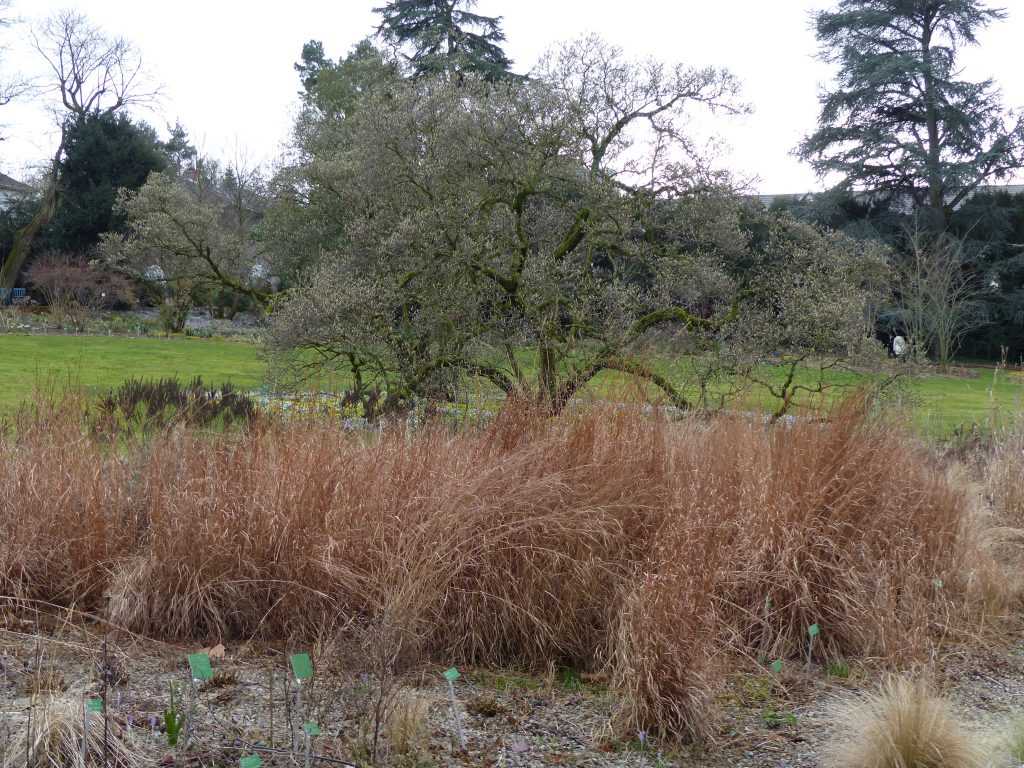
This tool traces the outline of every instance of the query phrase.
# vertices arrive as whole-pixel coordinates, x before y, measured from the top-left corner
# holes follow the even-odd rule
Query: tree
[[[685,397],[634,354],[636,345],[653,327],[675,324],[701,334],[729,307],[712,306],[704,317],[688,307],[693,264],[684,254],[666,253],[646,236],[647,218],[660,198],[711,195],[721,182],[685,140],[681,125],[691,106],[736,111],[736,81],[723,71],[628,61],[620,50],[589,37],[547,58],[531,80],[496,90],[480,79],[422,78],[368,100],[338,128],[345,137],[318,159],[325,185],[336,194],[335,205],[347,214],[335,251],[327,253],[273,314],[273,339],[278,347],[315,349],[325,361],[345,361],[360,383],[372,381],[404,396],[447,396],[458,376],[482,376],[511,397],[529,399],[557,412],[596,375],[611,368],[650,382],[683,408]],[[529,350],[535,373],[522,364],[521,350]],[[653,275],[648,288],[632,279],[636,274]]]
[[[155,285],[174,316],[173,330],[182,330],[189,309],[208,298],[211,291],[224,289],[249,298],[265,308],[269,298],[253,271],[257,261],[250,231],[258,211],[238,211],[234,206],[249,204],[248,192],[239,192],[240,185],[253,185],[253,173],[231,173],[229,182],[214,168],[201,163],[193,179],[180,179],[166,173],[153,173],[139,191],[121,191],[118,207],[128,224],[126,235],[110,234],[104,236],[101,248],[102,257],[112,267]]]
[[[899,304],[904,325],[913,351],[920,355],[931,353],[942,368],[950,365],[964,337],[972,330],[984,324],[985,319],[979,299],[981,291],[973,273],[965,266],[962,242],[947,233],[932,234],[916,228],[908,232],[908,254],[897,268]]]
[[[984,305],[984,316],[988,322],[982,327],[972,330],[964,340],[962,349],[968,356],[1018,360],[1024,357],[1024,196],[994,190],[977,194],[964,203],[954,214],[951,233],[960,240],[979,289],[978,301]]]
[[[355,109],[360,99],[376,88],[398,77],[398,66],[372,44],[371,39],[365,39],[357,44],[348,55],[335,62],[327,58],[321,41],[311,40],[303,46],[300,61],[293,66],[299,75],[303,88],[301,93],[305,107],[316,110],[316,116],[342,117]]]
[[[89,113],[72,118],[67,125],[64,152],[58,167],[62,202],[41,238],[47,249],[66,253],[83,254],[97,244],[103,232],[121,232],[125,222],[122,214],[114,208],[118,192],[122,189],[134,190],[142,186],[151,172],[165,170],[168,161],[163,147],[153,130],[145,124],[135,124],[124,114],[103,113],[98,115]]]
[[[499,45],[506,39],[501,29],[501,17],[490,17],[473,13],[470,9],[476,5],[476,0],[392,0],[387,5],[373,9],[383,17],[377,33],[398,48],[404,47],[412,51],[407,57],[415,76],[466,74],[471,73],[491,82],[510,77],[512,64]]]
[[[338,61],[328,59],[320,42],[312,40],[303,47],[301,61],[295,65],[303,85],[303,107],[295,123],[290,151],[285,162],[270,183],[270,204],[257,234],[267,255],[272,257],[272,270],[287,286],[326,251],[331,252],[345,247],[345,229],[352,213],[342,204],[343,194],[336,186],[338,182],[334,159],[350,141],[349,122],[367,99],[384,100],[402,84],[397,65],[367,41],[363,41]]]
[[[928,211],[930,228],[945,229],[956,207],[988,180],[1004,178],[1024,166],[1024,120],[1003,109],[998,89],[991,79],[974,83],[960,78],[958,56],[963,47],[976,44],[978,31],[1005,17],[1005,12],[987,7],[981,0],[840,0],[836,9],[816,14],[816,30],[825,60],[839,65],[837,86],[822,95],[818,130],[804,139],[797,152],[823,176],[840,174],[843,187],[907,198]]]
[[[90,115],[114,114],[129,105],[146,102],[155,97],[155,91],[147,90],[143,82],[141,59],[127,40],[107,37],[79,13],[67,9],[50,18],[32,35],[35,48],[50,69],[53,79],[50,89],[59,97],[58,117],[61,128],[61,135],[46,177],[40,205],[33,219],[17,233],[14,243],[0,270],[0,300],[11,291],[30,252],[32,242],[54,216],[61,202],[60,168],[71,129],[77,119]]]

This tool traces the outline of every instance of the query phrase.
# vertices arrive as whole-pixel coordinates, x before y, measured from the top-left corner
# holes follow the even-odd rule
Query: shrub
[[[248,395],[235,391],[231,385],[226,383],[216,390],[205,387],[199,376],[186,385],[176,379],[168,378],[155,381],[128,379],[117,389],[110,392],[99,401],[97,408],[100,415],[97,426],[101,432],[110,434],[137,428],[145,433],[174,424],[187,424],[200,427],[208,427],[215,424],[229,426],[236,423],[250,424],[256,419],[257,411],[255,403]]]
[[[953,716],[948,702],[940,698],[922,680],[912,681],[901,677],[890,679],[874,694],[849,705],[838,719],[846,735],[833,747],[832,764],[838,768],[979,768],[983,763],[979,749]]]
[[[89,263],[83,259],[61,254],[50,253],[37,258],[28,269],[26,275],[29,282],[53,312],[66,312],[72,309],[91,310],[132,307],[138,302],[131,281],[122,275]]]

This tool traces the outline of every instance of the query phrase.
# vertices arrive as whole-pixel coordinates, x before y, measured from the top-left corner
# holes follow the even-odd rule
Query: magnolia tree
[[[617,370],[660,388],[675,406],[690,407],[682,392],[642,360],[637,347],[655,329],[673,328],[706,345],[728,344],[743,313],[743,283],[720,262],[734,254],[750,255],[750,238],[738,224],[741,217],[724,175],[714,172],[684,132],[685,115],[694,108],[730,112],[740,111],[735,80],[726,72],[630,61],[616,48],[589,37],[549,55],[528,80],[493,85],[467,76],[457,83],[425,78],[389,85],[316,133],[321,139],[297,171],[308,174],[303,190],[328,190],[337,209],[331,245],[274,311],[272,339],[278,348],[315,350],[321,361],[349,366],[359,389],[376,385],[406,396],[447,396],[465,376],[484,377],[512,398],[528,399],[556,412],[601,371]],[[312,214],[316,226],[324,219],[321,204]],[[678,220],[698,211],[696,223]]]
[[[239,188],[247,185],[256,186],[256,176],[232,171],[221,174],[217,168],[200,165],[183,179],[168,173],[153,173],[138,191],[121,193],[118,205],[128,224],[127,235],[111,234],[105,236],[101,246],[102,256],[111,267],[154,285],[159,290],[172,328],[180,331],[190,308],[207,300],[212,291],[223,290],[249,298],[262,307],[269,301],[269,293],[258,271],[259,263],[251,233],[258,213],[259,195]]]

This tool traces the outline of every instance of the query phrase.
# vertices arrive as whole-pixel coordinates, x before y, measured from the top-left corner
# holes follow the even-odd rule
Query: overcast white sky
[[[27,44],[27,26],[55,10],[70,6],[82,11],[110,33],[125,36],[138,46],[154,79],[164,86],[164,98],[156,111],[138,115],[160,129],[179,118],[205,153],[227,157],[240,145],[257,162],[272,163],[287,138],[297,103],[298,78],[292,67],[307,39],[321,39],[332,58],[340,56],[375,27],[375,0],[179,0],[171,4],[147,0],[14,0],[14,9],[26,22],[14,30],[4,69],[38,70],[37,56]],[[758,190],[769,194],[821,188],[810,169],[789,154],[802,135],[815,125],[819,85],[829,80],[830,68],[815,60],[816,44],[810,25],[811,11],[831,4],[827,0],[480,0],[478,12],[503,16],[507,51],[520,71],[527,71],[542,52],[554,43],[594,31],[634,55],[730,68],[743,82],[745,99],[755,108],[751,117],[701,119],[699,132],[714,131],[727,142],[721,163],[746,178],[755,177]],[[994,77],[1002,86],[1008,106],[1024,106],[1024,75],[1020,52],[1024,34],[1024,0],[1001,0],[1011,17],[982,34],[980,47],[964,55],[966,74],[973,78]],[[0,170],[18,177],[51,153],[54,139],[51,124],[41,103],[24,101],[0,111],[8,139],[0,144]]]

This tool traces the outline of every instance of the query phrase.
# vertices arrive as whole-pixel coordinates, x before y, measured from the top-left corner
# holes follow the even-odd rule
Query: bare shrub
[[[831,763],[837,768],[979,768],[984,763],[980,750],[954,717],[948,702],[937,696],[923,680],[912,681],[898,676],[887,681],[879,691],[847,706],[839,718],[845,737],[834,746]]]
[[[27,279],[49,307],[51,315],[60,325],[81,329],[89,315],[100,309],[122,306],[134,306],[136,299],[133,286],[124,276],[90,264],[81,259],[61,254],[52,253],[43,255],[34,261],[27,271]]]

